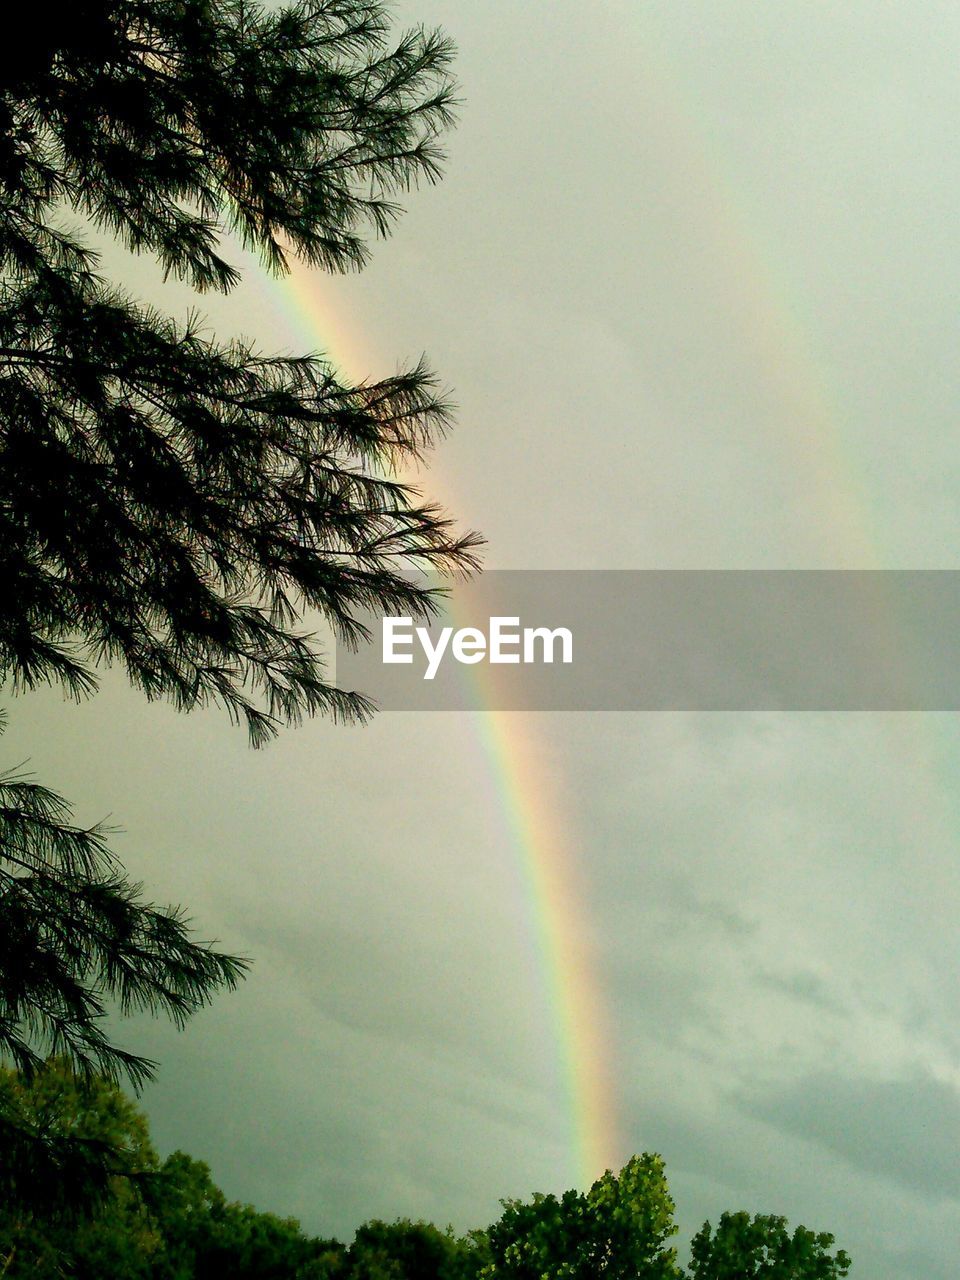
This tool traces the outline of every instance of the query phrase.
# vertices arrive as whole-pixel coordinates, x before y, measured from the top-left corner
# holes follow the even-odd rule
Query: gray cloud
[[[821,1145],[870,1176],[891,1179],[912,1194],[957,1201],[960,1197],[960,1175],[956,1156],[960,1135],[960,1097],[956,1088],[923,1073],[907,1079],[882,1081],[850,1078],[821,1073],[809,1075],[782,1090],[763,1097],[740,1098],[740,1104],[748,1113],[763,1119],[782,1131]]]

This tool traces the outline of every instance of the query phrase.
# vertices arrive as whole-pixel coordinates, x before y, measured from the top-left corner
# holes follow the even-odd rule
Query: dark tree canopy
[[[342,1280],[478,1280],[483,1265],[490,1261],[485,1232],[480,1231],[458,1238],[449,1227],[445,1232],[427,1222],[404,1219],[389,1223],[379,1220],[367,1222],[358,1228],[342,1267]]]
[[[291,254],[328,270],[358,267],[366,257],[365,233],[384,234],[398,209],[391,196],[440,170],[436,138],[451,120],[450,44],[438,34],[416,30],[389,45],[383,6],[354,0],[314,0],[268,11],[243,0],[86,0],[46,19],[0,77],[0,185],[0,676],[22,689],[57,680],[77,695],[96,687],[91,665],[118,661],[148,697],[170,697],[184,710],[217,700],[248,727],[255,745],[306,712],[353,718],[367,714],[368,701],[331,683],[306,615],[318,615],[346,643],[363,640],[360,610],[429,613],[436,598],[411,569],[467,570],[475,566],[476,535],[457,536],[443,512],[393,477],[395,465],[418,456],[447,425],[449,408],[424,364],[381,381],[349,386],[319,354],[295,358],[261,355],[244,342],[216,342],[195,319],[176,324],[107,286],[76,222],[79,215],[199,288],[230,289],[239,276],[222,254],[223,232],[230,229],[280,272]]]
[[[386,8],[377,0],[307,0],[279,7],[241,0],[62,0],[43,9],[43,19],[10,47],[0,78],[4,99],[2,173],[15,212],[6,247],[30,264],[37,238],[59,200],[67,202],[119,236],[131,249],[155,252],[165,269],[202,288],[231,286],[238,277],[218,252],[223,226],[234,229],[272,265],[284,266],[289,251],[311,264],[335,270],[361,266],[367,258],[364,232],[384,233],[400,209],[389,197],[420,179],[441,176],[437,134],[452,123],[451,42],[439,33],[413,30],[391,45]]]
[[[51,1058],[39,1069],[28,1074],[0,1067],[0,1275],[6,1275],[2,1263],[12,1247],[19,1258],[13,1274],[36,1275],[48,1273],[39,1260],[48,1258],[52,1275],[63,1275],[58,1237],[87,1232],[90,1220],[109,1200],[128,1217],[136,1211],[142,1190],[158,1171],[159,1162],[149,1140],[146,1120],[115,1084],[99,1076],[76,1074],[65,1058]]]

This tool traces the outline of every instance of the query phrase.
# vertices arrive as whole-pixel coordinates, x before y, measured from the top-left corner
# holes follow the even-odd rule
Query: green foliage
[[[0,1068],[0,1256],[6,1263],[5,1277],[38,1280],[66,1273],[80,1280],[111,1276],[140,1280],[151,1275],[148,1262],[160,1240],[144,1207],[143,1189],[157,1174],[160,1163],[150,1143],[145,1119],[114,1084],[94,1076],[78,1077],[64,1060],[52,1060],[28,1077]]]
[[[179,1264],[181,1269],[171,1274],[193,1277],[197,1280],[299,1280],[323,1273],[317,1268],[329,1255],[330,1243],[306,1237],[296,1220],[257,1211],[250,1206],[220,1202],[194,1230],[191,1269],[183,1271],[185,1259],[181,1253]],[[175,1238],[166,1235],[168,1255],[178,1243]]]
[[[358,1229],[351,1245],[307,1235],[298,1222],[227,1200],[204,1163],[178,1151],[161,1163],[151,1145],[145,1118],[111,1081],[78,1076],[61,1060],[48,1063],[28,1080],[13,1071],[0,1071],[0,1099],[23,1131],[31,1131],[54,1165],[62,1153],[92,1152],[91,1161],[59,1166],[63,1177],[41,1204],[0,1159],[0,1273],[9,1280],[49,1280],[66,1274],[77,1280],[369,1280],[684,1280],[669,1241],[675,1232],[674,1209],[659,1155],[634,1156],[617,1176],[608,1170],[586,1193],[575,1191],[504,1202],[502,1217],[487,1230],[460,1236],[423,1221],[369,1221]],[[707,1223],[693,1242],[690,1280],[840,1280],[851,1263],[844,1252],[829,1253],[834,1237],[799,1227],[790,1235],[784,1218],[724,1213],[715,1232]],[[82,1198],[62,1186],[66,1178],[86,1184]]]
[[[321,1280],[331,1280],[343,1246],[304,1235],[297,1222],[226,1201],[204,1164],[177,1151],[161,1164],[149,1140],[146,1119],[111,1081],[76,1076],[63,1061],[51,1061],[27,1081],[15,1072],[0,1070],[0,1093],[5,1113],[15,1116],[21,1131],[34,1137],[33,1149],[49,1153],[50,1168],[40,1171],[49,1195],[39,1202],[33,1181],[24,1181],[4,1158],[0,1208],[0,1274],[12,1280],[45,1280],[66,1274],[78,1280]],[[84,1180],[83,1194],[65,1181]],[[64,1151],[70,1163],[59,1162]]]
[[[69,807],[61,797],[26,777],[0,774],[0,1054],[20,1069],[20,1075],[0,1070],[0,1194],[26,1223],[35,1213],[64,1213],[101,1195],[114,1174],[129,1176],[129,1142],[118,1135],[138,1133],[141,1148],[146,1141],[121,1094],[108,1092],[99,1077],[125,1076],[138,1085],[153,1073],[154,1063],[121,1047],[106,1034],[107,1008],[165,1013],[180,1024],[222,987],[235,987],[247,963],[194,940],[181,911],[144,902],[139,886],[126,878],[108,849],[102,827],[82,828],[73,824]]]
[[[401,1220],[391,1223],[373,1220],[358,1228],[346,1258],[345,1280],[475,1280],[487,1259],[486,1238],[483,1233],[458,1238],[449,1227],[445,1232],[430,1223]]]
[[[835,1238],[827,1233],[815,1233],[800,1225],[790,1234],[785,1217],[758,1214],[752,1218],[745,1212],[722,1214],[716,1229],[706,1222],[691,1244],[692,1267],[690,1280],[831,1280],[848,1275],[851,1260],[843,1250],[830,1254]]]
[[[634,1156],[617,1176],[608,1170],[586,1194],[571,1190],[560,1196],[536,1194],[529,1202],[506,1201],[501,1219],[488,1230],[491,1261],[482,1274],[490,1280],[595,1280],[599,1277],[669,1280],[680,1277],[675,1250],[665,1245],[677,1229],[673,1221],[674,1205],[668,1193],[662,1160],[656,1155]]]
[[[223,1210],[226,1202],[223,1194],[213,1182],[209,1166],[177,1150],[163,1162],[159,1177],[150,1189],[149,1205],[163,1242],[162,1257],[156,1267],[157,1275],[166,1280],[190,1280],[197,1274],[197,1259],[206,1251],[211,1234],[211,1224]]]

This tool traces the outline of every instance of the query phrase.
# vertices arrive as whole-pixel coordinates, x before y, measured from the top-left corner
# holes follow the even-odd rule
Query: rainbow
[[[767,388],[796,430],[777,441],[787,454],[784,464],[806,479],[820,509],[825,550],[858,568],[883,568],[882,526],[864,488],[862,468],[852,453],[840,405],[842,398],[816,352],[802,304],[802,289],[778,266],[778,256],[725,167],[719,164],[695,105],[684,101],[678,75],[646,42],[642,50],[644,78],[658,107],[660,142],[671,165],[698,176],[697,220],[721,273],[731,319]],[[550,1021],[566,1122],[571,1174],[583,1186],[630,1154],[630,1140],[620,1133],[613,1047],[596,960],[589,943],[591,932],[574,828],[563,802],[564,787],[550,767],[530,715],[489,710],[495,703],[489,668],[470,668],[477,739],[518,868],[544,1006]],[[330,307],[321,280],[298,267],[280,283],[259,283],[267,305],[291,322],[290,340],[318,347],[344,374],[359,378],[370,371],[361,340]],[[911,761],[922,789],[915,822],[903,832],[911,847],[923,846],[916,827],[935,829],[946,791],[939,783],[937,753],[913,716],[895,719],[901,759]],[[447,504],[456,510],[450,487],[432,467],[430,488],[446,493]],[[904,648],[896,601],[885,601],[897,642]],[[875,591],[886,589],[878,576]]]
[[[530,922],[557,1051],[561,1090],[568,1107],[573,1177],[586,1188],[607,1168],[618,1168],[624,1153],[616,1119],[614,1056],[584,905],[586,897],[568,813],[561,802],[561,788],[534,729],[528,727],[529,713],[487,711],[477,716],[477,728],[514,850],[518,855]],[[492,683],[486,675],[475,683],[492,690]],[[490,668],[471,668],[486,673]]]
[[[475,710],[471,712],[484,769],[496,797],[496,808],[516,861],[541,994],[554,1043],[553,1051],[564,1114],[569,1165],[565,1176],[586,1187],[624,1154],[616,1117],[612,1043],[606,1024],[605,1001],[589,939],[591,932],[585,913],[585,901],[571,818],[564,808],[559,780],[543,762],[546,757],[527,714],[489,710],[495,692],[487,671],[473,668],[470,683]],[[275,311],[279,300],[293,340],[312,345],[345,376],[359,379],[370,363],[362,358],[362,342],[331,309],[322,291],[322,281],[298,266],[278,283],[254,276],[266,306]],[[432,466],[430,488],[444,493],[447,505],[456,508],[450,487]]]

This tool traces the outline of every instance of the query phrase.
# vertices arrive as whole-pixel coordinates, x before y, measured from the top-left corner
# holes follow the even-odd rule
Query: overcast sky
[[[419,192],[364,274],[312,284],[335,328],[329,344],[353,376],[382,376],[425,351],[459,404],[458,422],[422,485],[488,538],[487,563],[498,568],[960,568],[958,381],[960,10],[952,3],[628,2],[530,4],[403,0],[397,22],[441,24],[456,41],[464,106],[442,185]],[[187,903],[202,932],[256,959],[250,979],[179,1033],[159,1023],[130,1026],[127,1040],[163,1063],[145,1099],[158,1147],[206,1158],[225,1193],[345,1237],[369,1217],[417,1216],[467,1229],[493,1220],[499,1197],[563,1189],[580,1177],[518,854],[475,715],[385,714],[364,730],[312,723],[256,754],[217,712],[187,717],[144,701],[113,675],[95,700],[76,708],[51,693],[13,700],[2,752],[75,801],[83,822],[109,815],[125,829],[114,847],[156,898]],[[956,986],[960,745],[955,714],[659,714],[525,715],[506,727],[534,744],[582,884],[578,923],[595,947],[617,1121],[613,1161],[647,1149],[663,1153],[684,1237],[724,1209],[774,1212],[837,1235],[864,1280],[953,1277],[960,1224],[960,1000]],[[322,343],[278,288],[249,283],[228,300],[202,302],[220,330],[252,334],[268,349],[307,349]],[[189,299],[141,269],[140,291],[183,313]]]

